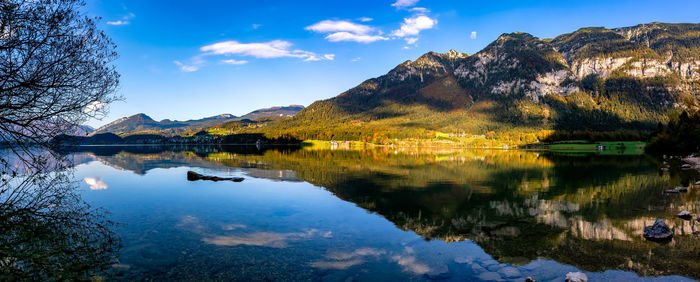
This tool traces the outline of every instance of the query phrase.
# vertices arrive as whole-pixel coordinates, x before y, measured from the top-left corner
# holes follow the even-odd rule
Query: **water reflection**
[[[0,157],[9,164],[0,168],[0,280],[8,281],[19,280],[87,280],[102,275],[114,262],[120,246],[119,239],[114,231],[115,224],[110,221],[103,210],[92,208],[84,202],[76,189],[78,185],[73,179],[69,160],[58,158],[54,159],[52,155],[41,152],[31,156],[19,156],[9,150],[1,150]],[[97,189],[104,189],[108,186],[97,179],[84,179]]]
[[[696,260],[700,240],[693,233],[700,230],[700,222],[679,220],[673,216],[681,210],[687,210],[696,215],[700,212],[697,187],[684,194],[663,194],[664,189],[696,182],[700,177],[696,171],[661,172],[656,161],[645,156],[602,156],[593,154],[570,156],[519,151],[480,151],[403,149],[398,151],[386,149],[355,151],[323,151],[286,148],[262,149],[243,147],[147,147],[80,147],[87,160],[96,159],[115,168],[144,174],[153,169],[186,166],[221,170],[232,169],[242,170],[249,177],[296,182],[301,180],[326,189],[337,197],[385,218],[402,230],[414,232],[426,240],[438,240],[449,243],[470,241],[478,244],[491,257],[459,257],[450,262],[440,258],[426,260],[415,255],[414,246],[403,246],[399,251],[372,247],[360,247],[353,250],[330,249],[322,257],[311,261],[310,266],[321,271],[344,270],[378,261],[392,262],[404,272],[440,278],[451,264],[469,263],[475,275],[514,277],[516,271],[525,273],[529,268],[549,263],[544,258],[590,271],[629,270],[644,276],[679,275],[700,278],[700,266]],[[178,226],[198,235],[205,244],[217,246],[263,246],[281,250],[303,239],[317,240],[329,232],[312,229],[283,232],[252,228],[243,223],[221,223],[219,231],[203,227],[196,218],[183,218]],[[645,241],[641,236],[644,226],[651,225],[656,218],[664,218],[677,234],[670,244],[661,244]]]

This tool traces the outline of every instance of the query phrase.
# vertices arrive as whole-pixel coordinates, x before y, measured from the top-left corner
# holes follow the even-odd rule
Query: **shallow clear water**
[[[699,222],[679,220],[673,216],[681,210],[699,213],[698,188],[684,194],[664,194],[662,190],[695,182],[698,172],[676,169],[662,173],[656,160],[643,156],[560,155],[520,151],[385,149],[358,151],[317,151],[286,148],[263,150],[247,147],[81,147],[73,154],[77,164],[75,172],[83,199],[110,212],[109,217],[120,224],[115,228],[124,245],[108,276],[118,279],[197,280],[419,280],[438,279],[461,280],[522,280],[529,275],[538,281],[563,280],[568,272],[582,271],[592,280],[662,279],[675,281],[700,277],[700,265],[697,254],[700,249]],[[669,243],[647,242],[641,236],[642,228],[660,217],[675,229],[675,238]],[[186,181],[188,169],[207,175],[245,177],[243,182]]]

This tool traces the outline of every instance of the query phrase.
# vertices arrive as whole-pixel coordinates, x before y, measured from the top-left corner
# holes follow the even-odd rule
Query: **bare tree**
[[[119,239],[113,229],[114,225],[104,214],[104,210],[92,208],[82,200],[73,177],[70,159],[46,149],[51,139],[61,134],[70,134],[80,125],[90,118],[104,116],[107,104],[118,98],[115,94],[120,78],[112,63],[117,58],[116,47],[108,37],[96,27],[96,21],[80,13],[84,3],[78,0],[0,0],[0,148],[0,170],[0,278],[11,280],[87,280],[109,267],[119,249]]]
[[[118,98],[115,93],[119,82],[119,75],[112,63],[117,57],[115,44],[96,26],[97,19],[90,18],[82,14],[83,0],[1,0],[0,5],[0,144],[11,144],[13,149],[27,151],[27,144],[47,145],[49,140],[57,135],[70,133],[91,117],[104,117],[107,104]]]

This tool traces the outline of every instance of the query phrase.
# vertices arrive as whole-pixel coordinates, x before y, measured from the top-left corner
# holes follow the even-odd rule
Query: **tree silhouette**
[[[96,26],[96,20],[83,15],[80,10],[84,3],[77,0],[41,0],[35,1],[8,0],[0,2],[0,144],[13,144],[13,150],[27,151],[27,145],[46,145],[51,138],[60,134],[71,133],[81,124],[91,117],[103,117],[106,110],[104,106],[118,98],[115,93],[119,82],[119,75],[112,63],[117,57],[115,44]]]

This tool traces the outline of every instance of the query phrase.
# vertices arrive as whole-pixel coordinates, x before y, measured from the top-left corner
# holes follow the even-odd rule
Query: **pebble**
[[[692,219],[692,214],[689,212],[685,210],[682,211],[676,215],[678,217],[685,220],[689,220]]]
[[[472,264],[472,270],[476,273],[478,273],[486,271],[486,269],[481,266],[477,264]]]

